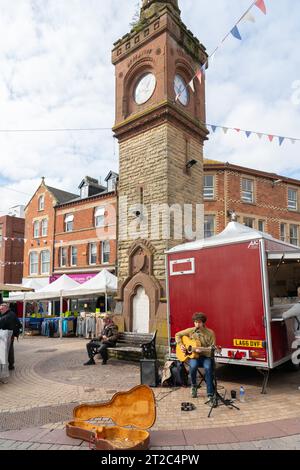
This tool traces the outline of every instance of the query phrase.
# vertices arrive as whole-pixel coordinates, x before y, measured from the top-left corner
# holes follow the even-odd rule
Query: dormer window
[[[43,211],[44,209],[44,204],[45,198],[44,200],[44,195],[41,195],[38,200],[38,209],[39,211]]]
[[[115,190],[116,186],[116,177],[111,177],[108,181],[108,192],[111,192]]]
[[[89,186],[87,185],[83,185],[81,189],[81,199],[87,198],[89,195]]]

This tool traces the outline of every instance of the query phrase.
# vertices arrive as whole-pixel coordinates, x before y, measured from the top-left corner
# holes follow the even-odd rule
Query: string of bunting
[[[197,77],[201,85],[203,77],[205,77],[205,72],[208,64],[212,62],[217,52],[226,40],[230,35],[239,40],[243,40],[239,30],[238,26],[241,22],[245,21],[249,21],[255,24],[255,17],[251,11],[255,5],[262,13],[266,15],[267,13],[266,5],[264,0],[255,0],[245,12],[230,31],[226,35],[201,67],[197,71],[191,80],[186,86],[179,90],[179,93],[176,95],[175,102],[177,101],[188,86],[195,92],[194,81]]]
[[[17,237],[10,237],[2,236],[4,237],[0,238],[0,244],[2,240],[3,241],[14,241],[25,242],[26,244],[27,240],[28,239]]]
[[[275,140],[273,139],[278,139],[279,146],[283,146],[282,145],[285,141],[289,141],[293,144],[300,141],[300,139],[299,138],[295,138],[264,133],[255,131],[246,130],[238,128],[234,128],[228,127],[209,124],[205,124],[208,128],[210,127],[213,133],[215,133],[217,129],[222,129],[225,135],[226,133],[227,135],[228,131],[234,131],[238,133],[244,133],[248,140],[252,136],[250,135],[255,135],[260,139],[261,139],[265,136],[267,137],[270,143],[271,143]]]
[[[25,263],[23,262],[0,262],[0,265],[1,267],[9,265],[22,265]]]

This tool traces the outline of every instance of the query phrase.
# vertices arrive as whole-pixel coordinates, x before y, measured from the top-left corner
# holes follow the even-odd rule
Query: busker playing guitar
[[[192,398],[197,398],[197,371],[200,366],[205,369],[205,378],[207,390],[207,395],[210,403],[214,394],[214,376],[213,363],[211,357],[212,347],[215,347],[215,333],[206,327],[207,317],[202,313],[195,313],[192,318],[195,326],[191,328],[178,332],[175,337],[177,345],[177,358],[183,362],[189,359],[189,364],[192,389]]]

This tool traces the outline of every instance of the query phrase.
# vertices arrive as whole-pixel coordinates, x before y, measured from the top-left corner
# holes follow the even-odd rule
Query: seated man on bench
[[[118,338],[118,328],[106,312],[103,317],[104,327],[99,338],[96,338],[92,340],[86,345],[89,358],[89,360],[83,365],[87,366],[96,364],[94,358],[96,354],[100,354],[102,358],[102,365],[106,365],[108,358],[108,354],[107,349],[110,347],[115,346]]]

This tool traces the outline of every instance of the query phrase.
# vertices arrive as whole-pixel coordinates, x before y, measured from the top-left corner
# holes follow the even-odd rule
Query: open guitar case
[[[145,430],[152,427],[156,420],[156,411],[155,398],[152,389],[145,385],[140,385],[135,387],[127,392],[119,392],[115,394],[109,402],[101,404],[83,404],[74,408],[73,413],[74,420],[69,422],[66,427],[66,433],[70,437],[86,441],[94,445],[95,450],[148,450],[150,441],[150,433]],[[87,421],[99,418],[110,418],[117,426],[97,426]]]

